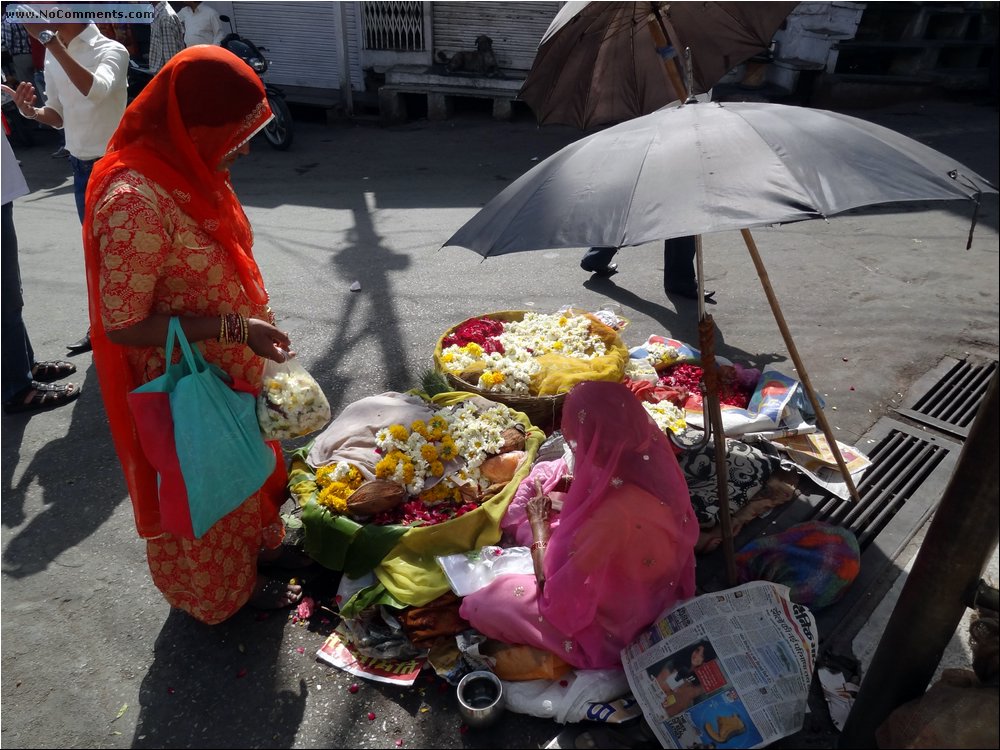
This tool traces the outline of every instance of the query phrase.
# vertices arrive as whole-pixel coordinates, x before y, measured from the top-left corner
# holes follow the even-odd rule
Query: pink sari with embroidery
[[[698,526],[683,476],[669,442],[628,389],[620,383],[589,381],[574,387],[563,406],[562,431],[574,452],[574,477],[546,549],[544,593],[539,596],[534,576],[504,575],[462,601],[461,616],[490,638],[513,644],[524,644],[551,651],[577,668],[612,668],[621,666],[620,651],[668,607],[695,594],[694,547],[698,537]],[[504,525],[519,540],[526,538],[522,525],[528,525],[513,503],[513,525]],[[546,491],[558,480],[549,466],[539,467]],[[532,474],[524,481],[532,486]]]

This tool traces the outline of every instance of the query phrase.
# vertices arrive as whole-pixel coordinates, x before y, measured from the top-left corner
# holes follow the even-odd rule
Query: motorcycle
[[[282,89],[265,81],[265,89],[268,102],[274,116],[263,131],[265,138],[271,146],[278,150],[286,150],[291,146],[294,134],[292,117]],[[269,62],[262,53],[268,50],[263,47],[259,47],[249,40],[235,32],[230,18],[226,15],[221,15],[219,19],[230,24],[231,33],[223,38],[220,45],[245,61],[262,79],[269,66]]]

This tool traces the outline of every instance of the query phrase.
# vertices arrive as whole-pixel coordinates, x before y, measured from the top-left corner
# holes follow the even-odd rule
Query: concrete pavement
[[[76,404],[41,415],[2,417],[2,722],[0,740],[6,747],[397,747],[539,747],[560,731],[547,720],[511,715],[491,731],[462,733],[452,693],[429,680],[408,691],[364,683],[314,661],[323,634],[274,615],[262,620],[250,609],[211,629],[170,610],[152,585],[102,411],[90,354],[75,357],[84,392]],[[632,345],[657,332],[696,341],[695,305],[675,306],[662,294],[661,248],[656,244],[622,250],[615,278],[594,282],[577,267],[582,250],[541,251],[483,259],[464,249],[438,247],[477,209],[519,174],[582,134],[568,128],[537,128],[526,115],[502,124],[479,112],[459,113],[450,121],[383,128],[370,122],[327,124],[300,122],[293,150],[279,154],[260,142],[234,170],[234,181],[255,230],[257,255],[280,325],[290,332],[301,361],[323,385],[334,411],[365,395],[415,386],[443,329],[473,314],[502,309],[553,310],[569,302],[588,309],[615,303],[632,322],[625,339]],[[985,197],[972,250],[964,250],[971,214],[969,205],[891,206],[754,233],[810,378],[827,401],[830,420],[845,443],[854,442],[944,355],[998,351],[998,225],[996,196]],[[68,164],[48,157],[58,142],[48,138],[34,148],[15,147],[34,193],[14,204],[29,331],[39,358],[61,357],[87,326],[82,256]],[[706,285],[719,291],[712,312],[721,331],[720,354],[745,363],[792,368],[750,260],[737,233],[706,236]],[[943,151],[997,182],[997,108],[953,102],[926,103],[858,113]]]

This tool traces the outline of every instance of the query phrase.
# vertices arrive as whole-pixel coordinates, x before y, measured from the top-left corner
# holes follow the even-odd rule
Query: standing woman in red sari
[[[277,548],[285,532],[277,512],[285,496],[285,463],[276,442],[276,471],[264,486],[197,540],[178,538],[160,529],[156,474],[141,448],[125,398],[132,389],[163,374],[166,365],[164,347],[170,317],[179,316],[186,338],[200,348],[206,360],[259,388],[265,358],[283,362],[290,344],[287,334],[275,327],[263,281],[252,252],[253,232],[229,181],[229,165],[249,151],[249,141],[272,117],[260,79],[241,59],[218,47],[201,46],[182,51],[168,62],[127,110],[105,156],[95,165],[87,191],[84,239],[94,359],[114,442],[131,496],[138,534],[146,540],[151,578],[170,604],[209,624],[221,623],[248,602],[263,607],[288,606],[301,597],[300,587],[257,576],[258,554]]]

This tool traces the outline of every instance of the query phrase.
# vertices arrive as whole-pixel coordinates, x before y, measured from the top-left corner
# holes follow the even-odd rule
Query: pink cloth
[[[509,643],[530,645],[551,651],[577,668],[612,668],[621,666],[620,651],[670,605],[695,595],[694,548],[699,531],[685,481],[669,442],[633,395],[620,383],[589,381],[576,386],[567,397],[563,410],[562,431],[574,452],[574,476],[558,523],[551,535],[545,557],[546,584],[539,598],[534,576],[504,575],[463,600],[459,614],[486,636]],[[504,527],[519,540],[531,540],[523,505],[512,504],[514,514]],[[543,478],[543,489],[556,483],[551,464],[535,467]],[[531,474],[519,490],[534,486]]]

